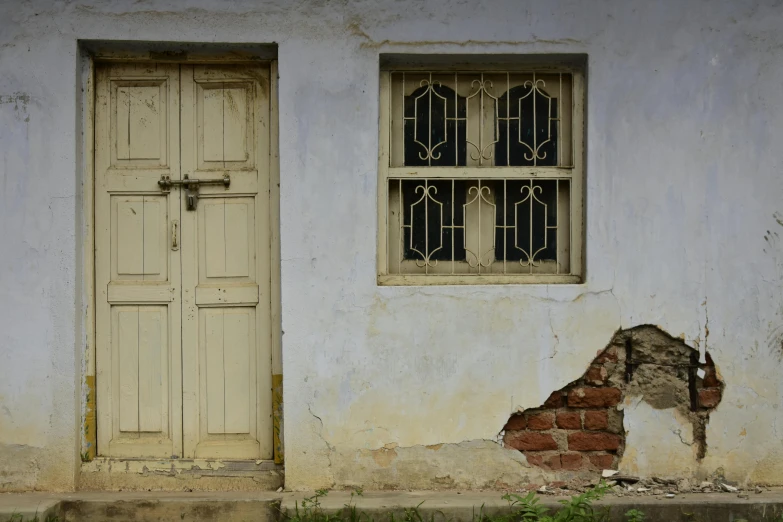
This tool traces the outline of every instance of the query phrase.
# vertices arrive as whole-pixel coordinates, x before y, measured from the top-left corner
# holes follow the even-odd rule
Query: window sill
[[[547,284],[578,284],[582,282],[581,277],[576,275],[519,274],[511,275],[496,274],[478,275],[442,275],[396,274],[378,275],[377,281],[379,286],[421,286],[444,285],[512,285]]]

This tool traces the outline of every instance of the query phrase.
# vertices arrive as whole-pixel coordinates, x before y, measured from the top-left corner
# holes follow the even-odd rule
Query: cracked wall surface
[[[623,424],[625,407],[637,408],[642,401],[655,410],[673,410],[678,421],[660,441],[662,445],[682,444],[692,448],[692,455],[685,461],[702,461],[707,451],[706,429],[710,414],[720,403],[724,386],[709,353],[701,363],[697,350],[653,326],[640,326],[617,332],[605,349],[598,354],[581,377],[551,394],[541,406],[513,414],[503,428],[504,445],[525,453],[528,463],[569,476],[577,472],[588,476],[603,469],[617,469],[621,461],[626,469],[632,465],[622,461],[629,428]]]
[[[78,39],[200,42],[278,42],[279,67],[282,315],[285,417],[286,485],[294,490],[364,483],[372,487],[455,487],[533,481],[552,471],[530,464],[519,451],[502,447],[496,433],[512,413],[541,406],[551,393],[578,379],[615,331],[643,324],[655,325],[717,362],[726,388],[705,429],[708,450],[702,460],[694,457],[693,426],[687,413],[633,398],[622,402],[625,445],[618,468],[640,474],[708,474],[722,467],[728,479],[783,484],[783,381],[778,377],[783,359],[783,179],[777,144],[783,142],[783,11],[772,1],[718,2],[691,0],[577,2],[572,0],[523,1],[306,0],[168,1],[82,0],[71,2],[0,2],[0,236],[5,241],[0,253],[0,489],[70,489],[77,485],[81,434],[81,369],[85,351],[81,147]],[[380,287],[376,284],[377,228],[378,76],[380,53],[457,54],[587,54],[585,217],[585,281],[578,285]]]

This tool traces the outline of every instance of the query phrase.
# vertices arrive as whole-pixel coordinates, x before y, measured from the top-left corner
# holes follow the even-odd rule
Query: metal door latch
[[[174,186],[181,186],[185,188],[186,194],[187,210],[195,210],[197,206],[199,185],[222,185],[227,189],[230,185],[230,178],[228,174],[224,174],[223,179],[191,179],[186,173],[182,180],[173,180],[167,175],[162,175],[158,183],[162,191],[167,192]]]
[[[175,251],[179,249],[178,232],[178,220],[174,219],[176,220],[172,220],[172,232],[171,249]]]

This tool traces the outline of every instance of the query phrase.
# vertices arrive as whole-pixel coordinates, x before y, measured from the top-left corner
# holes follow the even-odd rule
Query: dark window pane
[[[427,259],[448,261],[465,259],[463,207],[466,195],[466,183],[462,181],[442,180],[419,181],[415,180],[404,180],[402,184],[404,236],[404,258],[423,261]],[[452,246],[454,254],[452,259]]]
[[[456,92],[450,88],[434,82],[419,88],[409,96],[405,96],[404,118],[404,138],[405,148],[404,161],[406,166],[464,166],[466,153],[466,107],[465,98],[457,96]]]
[[[557,98],[550,98],[541,87],[534,89],[530,86],[518,86],[511,89],[500,97],[498,105],[499,129],[498,142],[496,146],[496,166],[557,166]]]
[[[556,240],[557,210],[557,180],[507,180],[504,193],[503,182],[498,182],[497,198],[498,206],[496,229],[496,259],[502,260],[505,252],[505,261],[521,261],[525,265],[532,260],[534,265],[543,260],[556,260],[557,256]]]

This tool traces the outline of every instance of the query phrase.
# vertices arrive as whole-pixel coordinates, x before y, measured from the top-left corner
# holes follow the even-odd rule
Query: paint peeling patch
[[[143,475],[156,474],[175,476],[183,474],[190,475],[233,476],[240,474],[276,470],[280,471],[281,467],[268,460],[244,461],[208,459],[122,459],[98,457],[91,462],[82,464],[81,469],[82,473],[99,473],[103,472],[141,474]]]
[[[396,453],[397,444],[391,443],[393,444],[387,444],[383,447],[379,449],[371,451],[373,458],[377,465],[383,468],[388,468],[394,461],[397,457],[397,451]]]
[[[654,326],[645,325],[617,332],[607,347],[591,362],[583,376],[552,394],[543,405],[512,415],[502,430],[504,445],[524,453],[529,463],[547,470],[587,472],[617,467],[626,446],[625,409],[641,402],[648,404],[653,410],[672,410],[685,426],[669,430],[673,441],[690,446],[696,460],[702,460],[707,452],[706,429],[710,414],[719,404],[723,394],[724,384],[710,355],[706,353],[706,363],[699,363],[699,351]]]
[[[203,471],[218,471],[227,467],[227,463],[217,460],[191,459],[163,459],[159,460],[145,459],[121,459],[97,458],[91,462],[82,465],[81,472],[86,473],[94,473],[106,471],[111,472],[118,472],[147,475],[152,474],[159,474],[175,476],[184,473],[193,473]]]
[[[79,477],[80,489],[87,490],[114,490],[145,491],[153,489],[170,490],[218,491],[237,490],[275,490],[283,484],[283,468],[270,461],[244,461],[193,459],[117,459],[98,457],[91,462],[82,464]]]

